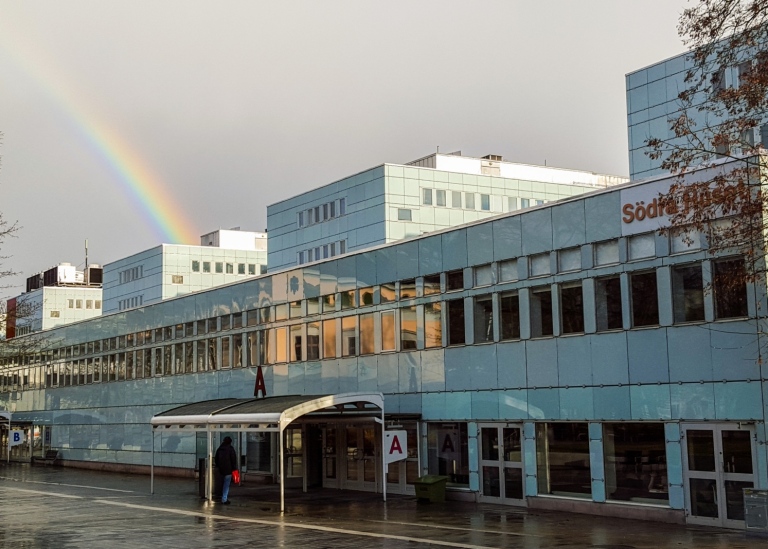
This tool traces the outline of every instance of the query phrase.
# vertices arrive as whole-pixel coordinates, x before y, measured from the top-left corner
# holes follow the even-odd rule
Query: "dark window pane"
[[[519,298],[517,294],[502,294],[500,298],[500,335],[502,340],[513,339],[520,339],[520,333]]]
[[[713,284],[714,288],[715,318],[734,318],[747,316],[747,298],[745,281],[746,275],[745,265],[742,259],[729,260],[714,262]]]
[[[491,295],[482,295],[474,298],[474,327],[475,343],[480,343],[493,341],[493,314],[492,299]]]
[[[656,273],[652,271],[650,272],[635,274],[631,275],[631,292],[632,304],[633,326],[637,327],[640,326],[657,325],[659,321],[658,314],[658,305]]]
[[[451,271],[446,273],[446,291],[451,291],[460,290],[464,289],[463,270],[459,270]]]
[[[583,300],[581,284],[576,285],[578,286],[561,287],[560,291],[561,303],[562,332],[563,334],[584,332]]]
[[[448,322],[448,345],[465,344],[465,326],[464,303],[463,299],[457,299],[455,300],[450,300],[446,302],[448,315],[447,324]]]
[[[697,264],[672,268],[672,284],[674,319],[675,322],[680,322],[704,320],[704,296],[701,266]]]
[[[540,337],[553,335],[552,299],[550,287],[546,287],[531,291],[530,308],[531,337]]]
[[[622,304],[620,278],[617,276],[597,279],[595,283],[596,315],[598,331],[603,331],[617,329],[621,329],[623,325],[622,318]]]

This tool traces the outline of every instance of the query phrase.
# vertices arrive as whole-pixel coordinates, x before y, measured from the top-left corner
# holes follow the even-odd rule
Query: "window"
[[[408,279],[400,282],[400,299],[407,299],[416,297],[416,288],[415,279]]]
[[[342,338],[342,356],[354,356],[357,354],[356,341],[357,316],[349,316],[341,318]]]
[[[619,262],[618,241],[616,240],[608,240],[610,241],[600,242],[595,244],[593,249],[595,266],[600,266],[604,265],[615,264]]]
[[[622,304],[620,278],[619,276],[612,276],[595,279],[595,298],[597,331],[605,331],[623,328],[622,311]]]
[[[323,220],[325,220],[329,219],[329,207],[328,203],[324,204],[323,204],[322,208],[323,216]]]
[[[381,338],[382,352],[396,350],[395,343],[395,311],[386,311],[381,313]]]
[[[721,68],[710,75],[711,83],[712,93],[716,94],[724,90],[726,86],[726,79],[725,68]]]
[[[290,361],[293,362],[301,361],[303,356],[302,351],[302,334],[303,324],[296,324],[289,327],[290,337],[289,341],[290,349]]]
[[[86,305],[85,309],[93,309],[93,300],[88,299],[85,303]]]
[[[308,224],[311,225],[315,223],[314,212],[315,211],[311,208],[307,210],[307,212]]]
[[[283,303],[275,306],[275,321],[280,321],[288,319],[288,303]]]
[[[248,264],[248,274],[251,275],[255,275],[256,273],[256,265],[254,264]]]
[[[307,324],[307,360],[320,360],[320,322],[312,322]]]
[[[446,191],[444,190],[436,190],[436,205],[439,206],[446,206]]]
[[[405,351],[410,350],[415,350],[417,347],[417,332],[416,305],[413,306],[400,308],[400,330],[401,350]]]
[[[340,255],[346,253],[346,240],[341,240],[343,241],[339,241],[339,247],[338,245],[339,253]]]
[[[297,213],[297,224],[299,228],[303,227],[304,225],[304,213],[305,212],[301,211]]]
[[[326,244],[322,246],[323,254],[323,258],[325,259],[329,257],[329,246]]]
[[[745,283],[747,275],[744,260],[739,258],[713,262],[713,288],[715,311],[715,319],[744,317],[748,315],[747,302],[747,295]]]
[[[440,277],[439,273],[434,275],[429,275],[424,277],[423,282],[423,294],[424,296],[436,294],[440,294]]]
[[[553,335],[552,296],[550,286],[536,288],[531,290],[530,303],[530,311],[531,337],[540,337]]]
[[[307,298],[306,302],[307,310],[307,315],[312,315],[319,314],[320,310],[320,300],[318,296],[313,298]]]
[[[172,284],[183,284],[183,275],[172,275]]]
[[[581,282],[575,283],[563,284],[560,288],[560,301],[562,333],[564,334],[584,332],[583,296]]]
[[[374,290],[373,287],[369,287],[365,288],[361,288],[359,291],[359,306],[363,307],[365,306],[369,306],[373,305]]]
[[[394,302],[396,298],[395,287],[395,283],[385,283],[380,286],[380,302],[383,303]]]
[[[524,209],[529,207],[530,205],[530,200],[526,198],[521,198],[521,209]]]
[[[289,318],[293,319],[298,318],[302,316],[302,311],[301,300],[298,301],[290,302],[289,307]]]
[[[223,273],[223,262],[216,262],[215,265],[215,272],[218,273]]]
[[[323,338],[323,358],[334,358],[337,356],[336,345],[336,319],[324,320],[322,324],[323,332],[322,334]]]
[[[490,211],[490,195],[486,194],[480,194],[481,210],[486,211]]]
[[[321,296],[322,302],[322,312],[325,313],[332,312],[336,310],[336,303],[335,294],[329,294],[327,295]]]
[[[635,260],[653,257],[655,256],[655,237],[654,233],[648,233],[629,237],[629,260]]]
[[[203,272],[206,273],[210,273],[211,271],[211,263],[207,261],[203,262]]]
[[[370,313],[368,314],[364,314],[360,316],[360,354],[373,354],[375,351],[374,313]]]
[[[284,363],[288,361],[288,331],[287,327],[275,328],[275,347],[276,351],[275,358],[275,363]]]
[[[487,265],[478,266],[474,268],[474,278],[475,276],[474,285],[476,287],[483,286],[487,286],[493,284],[493,273],[491,264],[485,264]]]
[[[51,310],[50,313],[50,317],[55,318],[59,318],[60,316],[60,311],[56,310]]]
[[[513,211],[517,210],[517,197],[509,197],[507,198],[508,206],[508,211]]]
[[[704,320],[704,297],[702,271],[700,263],[695,265],[680,266],[672,268],[672,290],[674,323]]]
[[[503,282],[518,281],[518,276],[517,261],[518,260],[514,259],[499,262],[499,267],[500,281]]]
[[[451,206],[454,208],[461,208],[462,206],[462,193],[459,191],[452,191],[451,193],[452,201]]]
[[[101,300],[95,300],[94,305],[95,305],[95,309],[100,310],[101,308]],[[144,297],[142,296],[141,296],[142,298]]]
[[[432,189],[426,188],[423,189],[423,194],[422,203],[425,205],[431,205],[433,204],[432,195]]]
[[[469,486],[469,452],[467,422],[457,422],[455,423],[428,423],[427,428],[427,442],[428,472],[431,474],[448,476],[450,486]]]
[[[200,261],[196,260],[193,260],[192,263],[192,271],[195,272],[199,272],[200,270]]]
[[[465,193],[465,208],[470,210],[474,210],[475,208],[475,197],[474,193]]]
[[[226,263],[226,274],[234,274],[234,265],[231,263]]]
[[[590,440],[587,423],[537,423],[536,428],[536,440],[539,493],[573,497],[591,497]]]
[[[656,273],[653,271],[641,273],[634,273],[630,275],[632,316],[632,323],[633,327],[657,325],[659,321],[658,314],[658,305]]]
[[[464,288],[463,270],[459,269],[458,270],[450,271],[446,273],[446,291],[450,292],[451,291],[463,290]]]
[[[349,290],[340,292],[341,305],[341,309],[345,310],[357,307],[356,298],[356,290]]]
[[[441,315],[442,305],[440,302],[433,302],[424,304],[424,332],[425,348],[433,348],[442,346],[442,319]]]
[[[558,252],[558,268],[559,272],[578,271],[581,267],[581,251],[579,247],[575,247],[573,248],[565,249]]]
[[[530,271],[531,277],[544,276],[551,274],[550,253],[535,254],[529,258],[530,264]]]
[[[481,296],[474,297],[474,343],[480,343],[489,342],[493,341],[493,315],[492,296],[489,294]]]
[[[339,215],[345,215],[346,211],[346,202],[345,198],[340,198],[339,201]]]
[[[244,263],[239,263],[238,266],[237,271],[239,275],[245,275],[246,270],[245,272],[246,267]]]
[[[464,299],[453,299],[445,302],[447,309],[448,345],[457,345],[465,343],[465,324]]]
[[[606,493],[607,499],[612,500],[662,504],[669,502],[668,490],[665,435],[663,423],[604,423],[603,428],[603,440],[611,443],[604,446]]]
[[[333,201],[329,203],[330,211],[330,216],[331,218],[335,218],[336,216],[336,201]]]
[[[505,293],[500,295],[500,336],[502,340],[519,339],[520,335],[519,297],[517,293]]]
[[[701,241],[699,231],[682,228],[675,228],[670,233],[670,245],[671,253],[676,254],[699,250],[701,247]]]
[[[410,209],[406,209],[398,208],[398,220],[407,221],[412,221],[412,212]]]
[[[77,299],[76,302],[76,308],[78,309],[82,309],[83,305],[83,300],[81,299]]]

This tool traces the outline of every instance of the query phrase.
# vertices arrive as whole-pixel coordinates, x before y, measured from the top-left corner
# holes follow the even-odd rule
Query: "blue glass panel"
[[[658,382],[667,383],[669,379],[666,333],[665,329],[646,329],[627,332],[629,370],[631,383],[653,383]]]
[[[492,224],[489,222],[467,228],[467,242],[468,264],[469,266],[485,264],[493,261],[493,235]]]
[[[590,342],[590,337],[568,337],[566,338],[557,338],[558,364],[559,385],[573,386],[592,385],[591,357]]]
[[[519,388],[526,387],[527,382],[526,375],[525,348],[525,342],[519,341],[518,342],[502,343],[496,345],[497,358],[498,384],[498,388]]]
[[[720,420],[762,419],[763,415],[760,382],[730,382],[724,383],[714,383],[715,407],[716,418]]]
[[[497,261],[517,257],[522,254],[521,225],[521,216],[516,216],[508,217],[492,222],[493,234],[493,243],[494,259]]]
[[[418,241],[419,247],[419,275],[427,275],[443,271],[442,252],[442,240],[441,236],[432,236],[434,237],[425,238]]]
[[[671,382],[682,381],[712,381],[712,371],[710,349],[710,330],[702,330],[700,326],[681,326],[668,329],[669,376]]]
[[[467,263],[467,242],[465,229],[461,229],[448,232],[441,235],[442,243],[443,269],[447,270],[452,270],[466,267]]]
[[[335,394],[340,392],[339,383],[339,374],[340,376],[338,360],[325,360],[320,363],[322,368],[321,375],[321,392],[328,394]]]
[[[675,385],[670,385],[671,405],[671,413],[673,418],[690,420],[715,419],[715,407],[714,388],[711,383],[702,384],[694,383],[685,383],[687,384]]]
[[[518,390],[508,390],[496,393],[498,397],[498,402],[499,418],[503,420],[509,420],[528,419],[527,390],[522,389]]]
[[[557,350],[556,339],[551,339],[533,340],[526,342],[527,358],[527,378],[529,387],[546,387],[558,385],[557,359]]]
[[[626,332],[600,334],[589,336],[592,360],[592,377],[594,385],[610,385],[627,384],[629,380],[629,373],[627,365],[627,353]]]
[[[606,216],[604,212],[609,212],[620,211],[621,202],[620,199],[620,191],[590,197],[584,200],[585,206],[585,220],[586,242],[597,242],[614,238],[621,236],[620,216]]]
[[[576,201],[552,207],[552,222],[554,229],[554,235],[553,242],[556,249],[581,245],[586,243],[585,214],[585,206],[584,201]]]
[[[384,354],[378,356],[378,390],[383,393],[396,393],[398,389],[399,371],[398,354]]]
[[[399,392],[404,393],[415,393],[421,391],[421,375],[420,352],[402,352],[397,355],[399,364]]]
[[[559,418],[565,420],[585,420],[593,419],[593,390],[590,386],[586,388],[577,387],[559,388],[560,411]]]
[[[631,411],[633,419],[671,419],[670,389],[668,385],[645,385],[641,386],[630,386]]]
[[[560,411],[559,394],[559,389],[528,389],[528,398],[529,416],[534,419],[555,420],[560,419],[559,415]]]
[[[400,244],[396,247],[397,253],[397,279],[401,279],[415,278],[419,273],[419,263],[418,242],[406,242]]]
[[[472,385],[470,365],[474,359],[472,358],[474,349],[470,347],[458,347],[454,348],[445,348],[445,366],[446,390],[468,390]]]
[[[499,419],[499,401],[497,392],[487,391],[475,391],[471,393],[472,418],[479,421],[486,420],[495,420]]]
[[[546,208],[540,210],[529,212],[521,215],[522,219],[522,232],[523,254],[528,255],[538,253],[551,251],[553,249],[551,213],[551,208]]]

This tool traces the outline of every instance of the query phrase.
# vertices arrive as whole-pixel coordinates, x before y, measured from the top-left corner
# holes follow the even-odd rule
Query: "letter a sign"
[[[384,447],[386,454],[386,464],[406,459],[407,455],[407,432],[404,430],[398,430],[396,431],[385,431],[384,436]]]

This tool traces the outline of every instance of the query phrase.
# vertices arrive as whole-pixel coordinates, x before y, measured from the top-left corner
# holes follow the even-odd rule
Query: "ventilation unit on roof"
[[[503,161],[503,157],[500,155],[489,154],[484,156],[481,158],[485,160],[496,161]]]

